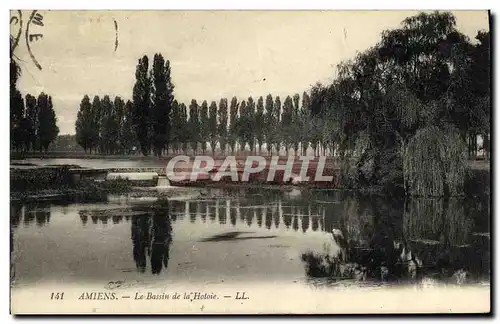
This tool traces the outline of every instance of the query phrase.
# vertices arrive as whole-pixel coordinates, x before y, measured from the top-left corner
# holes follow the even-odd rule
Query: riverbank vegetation
[[[70,169],[76,167],[71,165],[63,166],[53,166],[23,169],[15,169],[10,171],[10,192],[11,200],[34,201],[47,199],[51,200],[58,199],[69,201],[89,200],[106,201],[108,194],[126,193],[132,191],[132,183],[126,179],[115,179],[112,181],[95,181],[93,178],[83,179],[76,181]]]

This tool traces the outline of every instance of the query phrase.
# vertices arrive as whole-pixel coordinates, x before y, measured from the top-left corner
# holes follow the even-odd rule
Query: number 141
[[[64,292],[60,292],[56,293],[52,292],[54,293],[51,293],[50,299],[53,300],[62,300],[64,296]]]

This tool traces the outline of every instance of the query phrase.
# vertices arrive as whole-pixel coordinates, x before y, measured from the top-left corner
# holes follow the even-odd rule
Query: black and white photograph
[[[14,315],[73,314],[123,315],[392,314],[491,313],[491,252],[492,68],[491,11],[485,10],[75,10],[11,9],[10,14],[9,142],[10,146],[10,313]]]

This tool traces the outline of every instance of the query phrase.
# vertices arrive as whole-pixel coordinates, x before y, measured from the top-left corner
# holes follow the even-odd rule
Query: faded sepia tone
[[[97,11],[12,10],[10,24],[10,153],[11,313],[16,314],[266,314],[490,313],[490,137],[491,129],[489,12],[481,11]],[[197,156],[209,156],[214,164],[190,180],[174,180],[168,170],[170,161],[184,157],[172,170],[191,174],[197,170]],[[229,157],[234,160],[236,180],[213,178]],[[273,164],[290,166],[290,180],[280,169],[272,180],[267,179]],[[240,175],[251,169],[258,157],[267,165],[244,180]],[[303,177],[301,167],[308,158],[307,177]],[[318,171],[332,180],[317,180]]]
[[[16,53],[29,70],[19,84],[21,91],[54,93],[55,108],[60,120],[61,134],[74,134],[74,123],[81,98],[86,94],[131,96],[137,59],[146,54],[162,53],[171,60],[173,77],[176,85],[176,97],[185,103],[194,98],[202,98],[209,101],[232,96],[244,97],[271,93],[282,96],[291,93],[300,93],[318,81],[325,82],[332,80],[336,72],[336,65],[342,61],[353,57],[378,41],[383,30],[397,27],[403,19],[415,12],[401,11],[283,11],[254,12],[250,11],[188,11],[53,11],[44,13],[44,26],[32,28],[43,32],[44,38],[30,46],[44,68],[41,72],[33,65],[24,45],[24,36]],[[473,39],[478,30],[489,30],[488,14],[484,11],[456,11],[457,24],[461,31]],[[114,19],[118,22],[119,47],[114,52],[115,38]]]

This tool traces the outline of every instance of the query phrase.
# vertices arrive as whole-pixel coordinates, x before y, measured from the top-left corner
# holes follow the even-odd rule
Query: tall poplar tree
[[[208,108],[208,104],[206,100],[205,99],[202,103],[200,110],[200,133],[201,145],[202,153],[205,154],[207,146],[207,142],[209,139],[209,135]]]
[[[76,134],[76,140],[79,145],[83,148],[85,152],[92,147],[92,131],[93,124],[92,107],[89,96],[85,95],[82,100],[80,104],[80,108],[77,114],[77,119],[75,124]]]
[[[128,154],[133,151],[133,148],[137,145],[137,141],[136,134],[134,130],[134,106],[132,102],[128,99],[124,107],[124,119],[121,127],[120,136],[121,140],[120,141],[123,152]]]
[[[135,130],[142,154],[146,156],[150,154],[151,148],[152,129],[151,128],[151,80],[148,74],[149,64],[149,59],[145,54],[138,62],[135,74],[136,79],[133,91],[134,119],[134,126]]]
[[[257,102],[255,120],[255,128],[254,126],[256,140],[258,145],[258,151],[260,155],[262,144],[263,144],[265,139],[264,136],[265,127],[264,110],[264,105],[263,98],[264,97],[260,96]]]
[[[209,138],[212,151],[212,154],[215,154],[215,149],[218,141],[217,130],[217,105],[215,101],[212,101],[209,108],[208,131]]]
[[[230,105],[229,117],[228,138],[228,143],[230,147],[232,153],[234,154],[236,144],[238,135],[237,132],[237,126],[238,113],[239,105],[238,101],[236,97],[232,97]]]
[[[189,121],[188,123],[190,139],[190,143],[194,154],[198,153],[197,152],[198,145],[200,141],[200,128],[199,111],[199,107],[196,100],[193,98],[189,107]]]
[[[99,97],[100,96],[94,96],[92,103],[92,109],[91,107],[92,115],[92,123],[91,134],[90,136],[91,140],[89,148],[90,149],[90,153],[92,153],[92,149],[95,148],[96,153],[99,144],[100,132],[101,105],[101,101]]]
[[[187,108],[185,104],[181,103],[179,106],[180,108],[180,118],[181,124],[179,127],[179,138],[181,145],[182,151],[186,154],[191,137],[188,120]]]
[[[37,135],[38,121],[38,111],[37,100],[32,94],[27,94],[25,98],[26,108],[26,114],[27,136],[27,150],[36,150],[37,146],[37,139],[38,133]]]
[[[283,141],[287,156],[291,146],[293,145],[293,137],[292,139],[293,133],[292,125],[293,107],[293,101],[291,97],[287,96],[284,102],[281,118],[280,126],[281,132],[281,137]]]
[[[276,151],[279,156],[283,139],[282,140],[281,125],[281,101],[279,96],[277,96],[276,95],[273,109],[275,126],[276,127],[271,130],[274,132],[273,139],[274,137],[274,144]]]
[[[174,100],[172,106],[170,114],[170,140],[172,149],[174,153],[178,152],[181,147],[181,134],[182,128],[181,130],[182,125],[181,116],[180,106],[176,99]]]
[[[268,153],[270,155],[272,152],[272,148],[274,144],[275,140],[275,131],[276,123],[274,111],[274,103],[272,95],[268,94],[266,97],[265,108],[265,129],[264,136]]]
[[[39,111],[39,121],[38,130],[40,146],[40,150],[44,150],[47,151],[49,146],[56,138],[59,132],[59,129],[57,125],[57,120],[54,109],[53,110],[52,98],[44,93],[41,93],[38,98],[37,103]]]
[[[170,130],[170,112],[172,108],[173,99],[173,91],[174,87],[171,81],[170,72],[170,62],[165,60],[161,54],[154,54],[153,64],[151,72],[151,88],[152,98],[150,123],[151,121],[152,141],[153,148],[155,156],[161,156],[164,149],[168,149]]]
[[[222,152],[224,153],[226,149],[226,146],[228,138],[228,130],[227,132],[228,126],[227,127],[228,119],[228,102],[226,98],[222,98],[219,103],[218,116],[218,131],[220,147]]]

